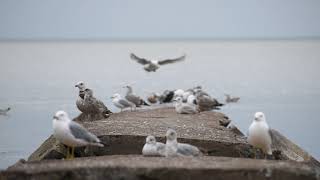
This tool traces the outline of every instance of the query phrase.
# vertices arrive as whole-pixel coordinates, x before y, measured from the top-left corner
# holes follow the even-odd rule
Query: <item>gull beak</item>
[[[58,120],[58,117],[57,116],[53,116],[53,119]]]
[[[75,85],[75,87],[80,87],[77,85]]]
[[[254,120],[257,121],[258,121],[258,118],[255,117]]]

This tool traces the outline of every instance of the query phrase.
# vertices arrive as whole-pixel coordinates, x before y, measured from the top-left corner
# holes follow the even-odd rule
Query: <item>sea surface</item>
[[[224,101],[224,92],[241,97],[240,103],[225,105],[221,111],[231,118],[236,126],[246,133],[256,111],[263,111],[266,115],[267,121],[272,128],[276,129],[317,158],[320,159],[320,104],[320,40],[223,40],[218,41],[4,41],[0,42],[0,108],[12,107],[7,116],[0,116],[0,169],[6,168],[21,158],[27,158],[45,140],[52,134],[52,117],[57,110],[66,110],[72,118],[80,114],[75,105],[78,92],[74,85],[81,80],[94,90],[94,95],[103,100],[108,107],[114,111],[119,111],[111,103],[110,97],[115,93],[125,94],[123,86],[129,84],[133,86],[135,92],[143,97],[152,92],[161,92],[167,89],[185,89],[200,85],[213,96],[220,101]],[[129,52],[134,52],[139,56],[156,59],[174,58],[183,54],[187,55],[184,62],[162,66],[156,73],[146,73],[140,65],[129,58]]]

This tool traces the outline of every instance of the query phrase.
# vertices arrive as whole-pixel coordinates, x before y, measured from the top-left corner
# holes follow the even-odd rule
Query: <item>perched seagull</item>
[[[260,112],[256,112],[252,123],[249,128],[248,135],[248,139],[247,137],[248,143],[257,148],[260,148],[265,154],[272,155],[271,145],[272,145],[271,133],[265,117],[264,113]]]
[[[198,107],[198,109],[200,112],[205,111],[209,111],[214,109],[218,109],[218,110],[220,109],[219,106],[223,106],[223,104],[219,103],[216,99],[212,98],[208,95],[205,94],[207,93],[199,92],[196,95],[196,100]]]
[[[0,115],[6,115],[7,113],[8,112],[12,109],[9,107],[5,109],[0,109]]]
[[[148,102],[152,104],[154,104],[158,102],[158,97],[159,97],[156,93],[152,93],[151,95],[147,97]]]
[[[91,146],[97,146],[102,147],[104,146],[98,138],[83,127],[79,124],[73,121],[69,118],[67,113],[63,111],[57,111],[55,115],[53,121],[53,125],[54,137],[63,144],[67,146],[68,148],[67,155],[66,159],[73,159],[74,157],[74,147],[86,146],[90,145]],[[70,152],[70,147],[71,149],[71,155]]]
[[[192,94],[188,96],[187,101],[188,104],[192,104],[197,105],[196,96]]]
[[[113,104],[117,107],[121,109],[121,113],[123,109],[128,108],[130,107],[131,109],[136,107],[134,103],[128,101],[122,98],[120,94],[117,93],[115,94],[111,97]]]
[[[195,105],[193,104],[186,103],[182,102],[182,98],[181,97],[177,97],[174,101],[175,101],[175,109],[177,113],[182,114],[193,114],[198,113],[198,111]]]
[[[164,103],[168,103],[172,102],[174,95],[174,91],[169,90],[165,90],[159,97],[160,104]]]
[[[76,102],[76,105],[79,110],[84,113],[86,113],[86,108],[84,102],[85,91],[86,87],[84,83],[85,82],[80,81],[74,86],[77,87],[79,90],[79,94],[78,98]]]
[[[93,96],[93,92],[92,90],[87,88],[85,91],[84,103],[86,111],[89,114],[101,114],[105,117],[107,118],[112,112],[105,106],[103,102],[97,99]]]
[[[166,157],[183,156],[200,156],[201,154],[200,150],[196,147],[192,145],[183,143],[178,143],[177,140],[177,134],[175,130],[171,129],[169,129],[166,134],[166,138],[165,155]]]
[[[153,60],[149,60],[142,58],[139,57],[132,53],[131,52],[130,56],[132,60],[134,60],[139,63],[143,65],[144,65],[144,70],[148,72],[154,72],[161,66],[159,65],[163,65],[177,62],[182,61],[185,59],[185,55],[182,56],[175,59],[168,59],[159,61]]]
[[[142,99],[138,96],[134,94],[133,93],[132,87],[130,86],[125,86],[126,89],[127,87],[127,92],[125,98],[127,100],[130,102],[134,103],[136,106],[137,107],[141,107],[139,106],[143,105],[149,106],[149,104],[148,104]]]
[[[239,101],[240,99],[240,97],[232,97],[228,94],[225,94],[226,97],[225,102],[228,103],[235,103]]]
[[[180,89],[178,89],[174,91],[174,98],[178,97],[182,97],[184,93],[184,90]]]
[[[160,142],[156,142],[156,140],[154,136],[147,136],[145,145],[143,146],[142,153],[145,156],[165,156],[165,144],[164,144]]]

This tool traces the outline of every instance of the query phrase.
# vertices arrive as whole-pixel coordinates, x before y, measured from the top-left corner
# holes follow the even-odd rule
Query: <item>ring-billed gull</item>
[[[240,99],[240,97],[231,97],[231,95],[227,94],[224,95],[226,96],[225,101],[227,103],[235,103],[239,101]]]
[[[136,106],[137,107],[141,107],[139,106],[144,105],[149,106],[143,99],[138,96],[134,94],[131,86],[125,86],[126,89],[127,87],[127,92],[125,98],[127,100],[135,104]]]
[[[77,87],[79,90],[79,95],[76,101],[76,105],[79,110],[84,113],[86,112],[86,108],[84,102],[85,91],[84,91],[86,88],[85,83],[81,81],[80,81],[74,86]]]
[[[128,101],[122,98],[120,94],[117,93],[115,94],[111,97],[112,99],[113,104],[117,107],[121,109],[121,113],[123,109],[128,108],[130,107],[131,109],[136,107],[134,103]]]
[[[161,143],[162,142],[157,142],[155,137],[153,136],[147,136],[145,145],[143,146],[142,153],[145,156],[165,156],[165,144]]]
[[[8,112],[12,109],[9,107],[5,109],[0,109],[0,114],[2,115],[6,115],[7,113]]]
[[[66,159],[74,158],[74,149],[75,147],[88,146],[88,145],[93,146],[97,146],[102,147],[104,146],[98,138],[83,127],[79,124],[73,121],[69,118],[67,113],[63,111],[58,111],[54,116],[53,121],[53,125],[54,137],[60,142],[68,147],[67,155]],[[70,147],[71,149],[71,155],[70,152]]]
[[[97,99],[93,96],[93,92],[92,90],[87,88],[86,90],[85,88],[85,95],[84,102],[86,110],[89,114],[101,114],[105,117],[109,117],[110,113],[111,114],[113,113],[105,106],[103,102]]]
[[[148,60],[144,58],[141,58],[132,53],[130,55],[131,59],[132,59],[141,64],[144,65],[144,70],[148,72],[155,72],[160,66],[161,65],[169,64],[177,62],[182,61],[185,59],[185,55],[182,56],[174,59],[168,59],[159,61],[153,60]]]
[[[177,134],[175,130],[171,129],[169,129],[166,134],[166,138],[165,155],[166,157],[183,156],[200,156],[201,154],[200,150],[196,147],[192,145],[184,143],[178,143],[177,140]]]
[[[182,98],[181,97],[177,97],[174,101],[175,101],[175,109],[177,113],[182,114],[193,114],[198,113],[197,107],[193,104],[186,103],[182,102]]]
[[[271,148],[272,142],[270,130],[265,117],[264,113],[260,112],[256,112],[254,116],[254,119],[252,123],[249,128],[248,135],[248,143],[257,148],[260,148],[265,154],[272,155],[272,151]]]

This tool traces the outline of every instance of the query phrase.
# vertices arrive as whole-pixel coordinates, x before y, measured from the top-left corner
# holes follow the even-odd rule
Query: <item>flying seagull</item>
[[[157,142],[154,136],[147,136],[145,145],[143,146],[142,153],[145,156],[165,156],[165,144],[161,143],[162,142]]]
[[[121,113],[123,109],[130,107],[131,109],[136,107],[134,103],[128,101],[122,98],[120,94],[117,93],[115,94],[111,97],[112,101],[113,104],[117,107],[121,109]]]
[[[146,103],[143,99],[138,96],[134,94],[133,95],[133,91],[131,86],[126,86],[123,88],[127,88],[127,92],[125,98],[127,100],[130,102],[134,103],[137,106],[135,107],[140,107],[142,105],[150,106],[150,105]]]
[[[202,155],[201,151],[195,146],[189,144],[183,143],[178,143],[177,140],[177,134],[175,130],[171,129],[169,129],[166,134],[166,140],[165,155],[166,157],[183,156],[192,156],[190,157],[198,156]]]
[[[130,56],[132,60],[134,60],[139,63],[143,65],[144,65],[144,70],[148,72],[155,72],[160,66],[161,65],[169,64],[177,62],[182,61],[185,59],[186,55],[184,55],[180,57],[173,59],[167,59],[159,61],[153,60],[148,60],[144,58],[141,58],[132,53],[131,52]]]
[[[257,148],[260,148],[265,154],[272,155],[272,151],[271,148],[272,142],[271,133],[265,117],[264,113],[260,112],[256,112],[254,116],[254,119],[252,123],[249,128],[248,135],[248,139],[247,137],[248,143]]]
[[[8,112],[12,109],[9,107],[5,109],[0,109],[0,115],[6,115],[7,113]]]
[[[67,113],[63,111],[58,111],[54,116],[53,121],[53,125],[54,137],[63,144],[67,146],[68,148],[67,155],[66,159],[73,159],[74,157],[74,149],[75,147],[88,146],[97,146],[102,147],[104,146],[98,138],[83,127],[79,124],[73,121],[69,118]],[[71,155],[70,152],[70,147],[71,149]]]

